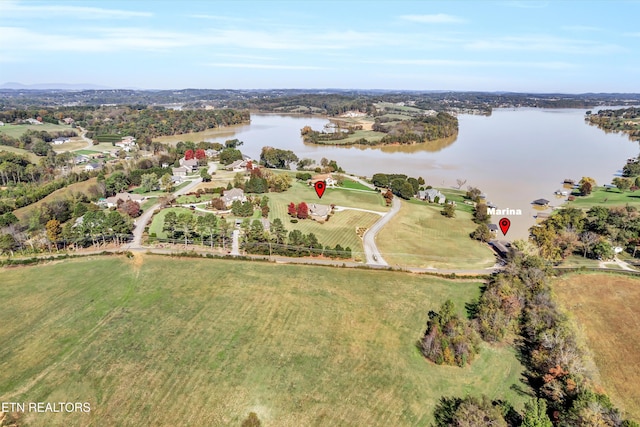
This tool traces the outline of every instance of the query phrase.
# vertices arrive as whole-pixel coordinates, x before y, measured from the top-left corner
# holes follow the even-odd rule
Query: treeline
[[[23,133],[19,138],[15,138],[3,133],[0,133],[0,145],[10,146],[30,151],[39,156],[46,156],[48,153],[53,151],[50,142],[59,137],[73,137],[77,136],[77,132],[72,129],[62,131],[52,132],[34,130],[30,129]]]
[[[250,221],[247,217],[240,226],[243,231],[241,247],[247,254],[278,255],[293,257],[316,256],[321,255],[332,258],[351,258],[351,248],[343,248],[339,245],[333,248],[323,246],[313,233],[305,234],[298,230],[287,231],[279,218],[274,219],[270,225],[269,230],[265,230],[263,221],[258,220]],[[163,230],[170,240],[184,243],[185,245],[197,243],[213,248],[217,247],[227,250],[231,246],[233,223],[210,213],[199,215],[186,211],[178,214],[174,211],[170,211],[165,216]],[[158,237],[151,234],[152,239]]]
[[[36,165],[32,163],[24,156],[7,152],[0,152],[0,183],[5,187],[0,190],[0,214],[20,208],[36,202],[54,192],[71,184],[84,181],[90,178],[91,174],[85,172],[77,173],[71,173],[63,177],[53,180],[49,169],[42,165]]]
[[[525,377],[538,399],[528,403],[524,416],[514,413],[512,406],[506,402],[489,402],[485,399],[443,397],[434,414],[437,426],[461,425],[449,423],[459,415],[460,408],[468,405],[466,419],[474,419],[479,413],[489,411],[495,423],[477,425],[549,426],[553,425],[570,426],[602,425],[607,426],[638,426],[632,422],[623,420],[621,413],[614,407],[607,396],[596,387],[588,369],[589,362],[576,337],[575,331],[555,301],[549,283],[550,275],[548,266],[542,258],[513,251],[503,272],[492,277],[487,284],[478,302],[470,307],[473,318],[471,324],[484,340],[490,342],[515,342],[526,370]],[[534,419],[536,423],[528,425]]]
[[[387,133],[379,142],[386,144],[396,143],[403,144],[410,144],[427,142],[456,135],[458,132],[458,118],[448,113],[440,112],[435,115],[413,118],[390,124],[381,123],[377,118],[371,130]]]
[[[362,130],[362,125],[351,125],[353,126],[340,127],[342,126],[337,127],[334,132],[315,131],[310,126],[306,126],[301,129],[301,135],[303,138],[304,142],[309,143],[320,144],[333,141],[339,141],[345,139],[354,134],[356,130]]]
[[[611,207],[595,206],[586,212],[575,208],[567,208],[559,210],[541,224],[530,229],[531,239],[538,246],[541,256],[552,262],[559,262],[570,255],[575,254],[594,259],[611,259],[614,255],[614,247],[621,247],[634,256],[640,243],[640,213],[635,206],[627,205],[623,207]]]
[[[630,139],[640,141],[640,108],[636,107],[631,107],[618,110],[606,109],[600,110],[596,113],[587,112],[587,120],[601,129],[610,132],[619,132],[628,134]]]
[[[99,139],[100,135],[118,135],[122,136],[131,135],[141,141],[149,142],[155,137],[203,131],[208,129],[248,122],[250,118],[250,112],[230,109],[204,110],[206,109],[179,110],[165,109],[161,107],[153,107],[149,108],[145,105],[132,105],[128,106],[72,107],[64,107],[55,109],[13,110],[0,112],[0,120],[8,123],[29,118],[41,117],[43,121],[56,123],[66,117],[72,117],[76,124],[88,130],[87,137]]]
[[[448,113],[440,112],[435,115],[416,117],[387,124],[382,118],[377,117],[371,130],[387,134],[378,140],[369,140],[365,138],[361,138],[347,142],[340,142],[344,145],[371,145],[394,144],[409,144],[422,143],[456,135],[458,131],[458,118]],[[305,143],[324,144],[345,140],[363,128],[359,124],[345,127],[338,127],[335,132],[324,132],[316,131],[307,125],[301,129],[301,134]]]
[[[351,111],[358,111],[366,113],[373,113],[373,108],[371,104],[371,100],[367,97],[356,95],[328,94],[302,94],[300,95],[277,97],[260,97],[234,102],[237,107],[268,112],[299,112],[301,108],[303,110],[311,109],[315,113],[331,116],[336,116]]]
[[[372,183],[377,187],[387,188],[394,194],[406,200],[408,200],[414,196],[420,189],[428,189],[432,188],[431,186],[423,187],[425,183],[424,179],[421,177],[416,178],[408,176],[404,174],[391,174],[377,173],[372,176]]]
[[[26,218],[22,222],[11,212],[3,214],[0,218],[0,253],[10,253],[17,250],[29,249],[33,251],[37,251],[45,249],[66,248],[70,246],[83,247],[94,245],[103,245],[113,241],[118,244],[130,239],[133,226],[130,213],[126,212],[127,207],[124,203],[120,209],[106,212],[101,210],[98,206],[90,202],[90,196],[83,193],[77,193],[63,198],[44,203],[30,210]],[[96,197],[102,193],[100,187],[97,183],[91,187],[88,192]]]
[[[490,110],[494,107],[589,108],[599,105],[636,105],[640,99],[639,94],[556,94],[499,93],[483,92],[436,92],[371,90],[307,89],[228,90],[202,89],[162,90],[158,91],[116,89],[69,91],[71,90],[0,89],[0,108],[36,108],[43,105],[55,105],[62,106],[72,104],[87,106],[98,106],[108,104],[141,104],[145,105],[174,103],[199,108],[208,105],[219,107],[258,109],[264,111],[300,111],[295,107],[313,106],[314,110],[321,111],[325,109],[335,114],[340,110],[358,109],[358,104],[348,105],[356,99],[361,105],[365,102],[410,102],[419,108],[440,110],[446,108]]]

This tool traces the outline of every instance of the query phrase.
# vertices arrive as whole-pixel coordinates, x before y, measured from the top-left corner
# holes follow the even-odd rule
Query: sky
[[[22,1],[0,0],[0,82],[93,84],[116,88],[165,89],[199,88],[228,89],[313,88],[538,92],[543,93],[640,92],[640,1],[374,1],[201,1]]]

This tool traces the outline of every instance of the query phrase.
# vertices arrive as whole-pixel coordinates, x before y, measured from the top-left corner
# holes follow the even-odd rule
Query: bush
[[[455,306],[451,300],[447,300],[441,307],[439,312],[430,311],[428,315],[427,329],[418,344],[419,348],[424,356],[438,364],[457,365],[461,367],[471,362],[478,349],[478,338],[476,333],[470,326],[469,322],[459,317],[455,312]]]

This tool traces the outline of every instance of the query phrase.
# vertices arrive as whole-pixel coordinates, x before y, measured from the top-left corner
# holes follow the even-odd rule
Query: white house
[[[89,172],[94,171],[96,171],[102,169],[102,165],[98,163],[90,163],[85,166],[85,171]]]
[[[429,189],[422,191],[418,191],[417,198],[427,201],[431,203],[436,202],[437,197],[437,203],[442,204],[446,203],[446,196],[436,189]]]
[[[66,143],[70,141],[70,138],[66,137],[59,137],[54,139],[50,142],[54,145],[60,145]]]
[[[232,163],[226,166],[225,169],[228,170],[236,172],[241,172],[246,170],[247,162],[243,160],[237,160]]]
[[[330,187],[334,187],[337,183],[337,181],[330,172],[326,174],[321,174],[313,176],[309,182],[310,185],[314,185],[319,181],[324,181],[327,186]]]
[[[130,193],[125,193],[118,193],[114,196],[106,198],[104,204],[109,208],[113,207],[117,207],[119,199],[123,202],[128,201],[133,201],[139,204],[146,200],[146,196]]]
[[[183,166],[176,168],[172,168],[172,172],[173,176],[181,177],[185,177],[187,174],[188,173],[188,169],[185,167],[181,167]]]
[[[185,168],[190,172],[196,172],[198,169],[198,160],[196,159],[192,159],[186,160],[183,156],[179,161],[180,166]]]

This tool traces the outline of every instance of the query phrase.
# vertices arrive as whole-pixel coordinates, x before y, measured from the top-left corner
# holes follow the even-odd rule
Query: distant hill
[[[101,85],[82,83],[78,84],[56,83],[48,83],[32,84],[30,85],[17,82],[7,82],[1,85],[0,84],[0,89],[6,89],[43,90],[47,89],[70,90],[90,90],[111,89],[110,87]]]

